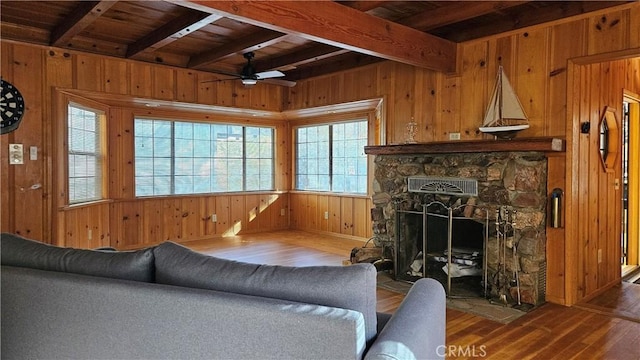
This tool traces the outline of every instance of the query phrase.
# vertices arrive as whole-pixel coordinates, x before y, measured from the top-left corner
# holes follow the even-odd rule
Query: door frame
[[[640,263],[640,161],[640,95],[624,89],[623,101],[629,102],[629,146],[628,150],[629,156],[628,161],[629,165],[628,170],[628,215],[628,226],[627,259],[627,263],[637,268]]]
[[[615,280],[598,287],[596,291],[587,294],[584,288],[580,288],[580,270],[586,266],[582,258],[589,249],[581,248],[580,241],[583,234],[577,221],[580,215],[580,208],[584,199],[586,190],[580,188],[579,168],[582,154],[580,152],[581,128],[581,124],[590,119],[584,119],[580,113],[582,87],[581,80],[581,72],[586,66],[603,63],[640,57],[640,50],[634,49],[577,58],[568,60],[567,89],[566,136],[566,160],[565,173],[566,191],[565,212],[568,224],[575,221],[575,224],[565,227],[565,274],[564,305],[572,305],[580,301],[584,301],[596,296],[617,283],[621,280],[619,259],[617,264],[607,264],[611,268],[615,265],[617,276]],[[619,97],[619,108],[622,104],[623,98],[623,91],[621,87]],[[616,164],[617,172],[621,173],[620,158]],[[617,252],[619,256],[621,250],[620,241],[618,239]],[[621,212],[621,200],[617,205]],[[619,174],[615,174],[616,178],[621,178]],[[599,86],[606,86],[604,83]]]

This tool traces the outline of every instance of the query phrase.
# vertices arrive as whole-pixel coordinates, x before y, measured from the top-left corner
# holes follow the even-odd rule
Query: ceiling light
[[[242,78],[242,83],[245,85],[249,86],[254,85],[257,83],[257,79],[248,78],[244,78],[243,80]]]

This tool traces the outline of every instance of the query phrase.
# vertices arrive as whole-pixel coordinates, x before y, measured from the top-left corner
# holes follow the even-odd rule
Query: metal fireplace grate
[[[465,195],[474,196],[478,195],[477,179],[445,177],[425,177],[408,177],[408,192],[418,192],[436,194]]]

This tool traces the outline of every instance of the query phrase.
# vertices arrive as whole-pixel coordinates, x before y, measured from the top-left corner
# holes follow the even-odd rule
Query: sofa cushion
[[[74,273],[111,278],[149,282],[154,281],[154,254],[151,248],[135,251],[105,251],[78,249],[58,247],[27,239],[14,234],[2,233],[0,239],[1,263],[8,266],[25,267],[43,270]]]
[[[156,263],[156,282],[160,283],[281,299],[286,300],[354,310],[363,314],[365,322],[365,331],[367,342],[375,337],[377,320],[376,311],[376,270],[372,264],[358,264],[350,266],[324,266],[294,267],[253,264],[218,258],[198,253],[176,243],[165,242],[154,248]]]
[[[150,283],[144,283],[25,268],[2,266],[0,279],[2,283],[0,335],[2,359],[43,359],[166,360],[226,359],[230,360],[361,359],[365,349],[365,326],[362,314],[352,310],[209,290]]]

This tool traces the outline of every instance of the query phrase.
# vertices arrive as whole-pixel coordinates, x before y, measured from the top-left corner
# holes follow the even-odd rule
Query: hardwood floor
[[[621,282],[603,294],[589,301],[577,304],[576,307],[591,311],[618,317],[640,323],[640,285],[626,282]]]
[[[447,309],[447,358],[525,359],[640,359],[640,323],[625,315],[634,314],[640,306],[640,285],[623,284],[602,295],[586,304],[570,307],[547,303],[509,324],[504,324],[452,309]],[[197,251],[215,256],[247,262],[294,266],[329,265],[341,265],[343,260],[348,260],[352,248],[364,245],[359,241],[297,231],[282,231],[191,242],[183,244]],[[402,301],[403,295],[383,289],[378,289],[378,311],[393,312]]]
[[[260,233],[184,243],[184,245],[194,250],[207,254],[229,259],[254,263],[261,263],[275,265],[300,266],[331,265],[342,265],[343,261],[349,259],[351,250],[355,247],[364,245],[362,241],[334,237],[297,231],[278,231],[276,232]]]

